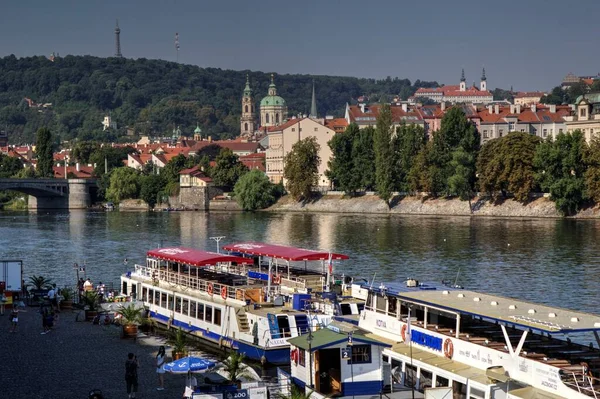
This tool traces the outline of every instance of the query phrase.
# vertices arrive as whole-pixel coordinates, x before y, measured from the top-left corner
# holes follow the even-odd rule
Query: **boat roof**
[[[323,328],[312,333],[309,343],[309,334],[304,334],[287,340],[290,344],[305,350],[309,350],[313,352],[320,349],[340,344],[349,340],[348,333],[337,332],[327,328]],[[361,344],[367,344],[385,347],[391,347],[391,345],[380,340],[368,337],[362,334],[352,334],[352,341]]]
[[[346,255],[328,252],[329,251],[317,251],[281,245],[269,244],[258,242],[244,242],[222,246],[225,250],[236,253],[258,256],[262,256],[291,261],[306,261],[329,260],[330,253],[333,260],[345,260],[350,258]]]
[[[191,248],[181,247],[172,247],[168,248],[160,248],[151,250],[146,253],[148,257],[156,258],[198,267],[214,265],[223,262],[234,262],[240,264],[244,264],[249,262],[248,259],[241,257],[204,251]]]
[[[372,291],[383,292],[387,295],[396,296],[404,300],[462,314],[480,317],[491,321],[495,321],[551,333],[559,333],[593,331],[600,330],[600,316],[593,314],[539,304],[502,296],[485,294],[456,287],[450,287],[437,283],[421,283],[416,287],[407,287],[405,282],[400,283],[396,282],[370,288]],[[362,288],[369,288],[368,284],[363,284]]]

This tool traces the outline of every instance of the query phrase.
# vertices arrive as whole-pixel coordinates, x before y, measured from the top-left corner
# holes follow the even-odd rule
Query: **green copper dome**
[[[286,102],[285,101],[282,97],[274,95],[270,95],[263,98],[260,103],[261,107],[264,106],[286,106]]]
[[[197,133],[201,133],[201,130],[198,125],[197,125],[194,131],[194,133],[199,134]]]

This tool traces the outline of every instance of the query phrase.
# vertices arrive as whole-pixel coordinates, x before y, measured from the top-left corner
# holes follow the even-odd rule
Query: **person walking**
[[[138,363],[137,358],[133,353],[129,353],[125,365],[125,377],[127,389],[129,399],[136,398],[136,393],[138,389],[138,374],[137,372],[139,364]]]
[[[165,351],[165,347],[164,346],[160,346],[156,358],[156,372],[158,376],[159,386],[156,390],[160,391],[164,390],[164,376],[165,372],[164,367],[166,359]]]
[[[18,317],[19,312],[18,307],[17,305],[13,305],[13,308],[10,315],[11,327],[10,332],[15,333],[18,328]]]

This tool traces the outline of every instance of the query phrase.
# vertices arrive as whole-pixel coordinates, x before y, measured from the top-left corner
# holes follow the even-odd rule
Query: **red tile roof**
[[[450,85],[437,88],[419,88],[415,93],[424,95],[431,94],[440,94],[446,96],[446,97],[451,96],[457,97],[464,96],[476,96],[481,97],[488,96],[492,96],[491,92],[484,90],[480,90],[475,87],[467,87],[465,91],[460,91],[460,85]]]
[[[307,118],[295,118],[287,121],[280,125],[268,127],[267,130],[269,132],[277,132],[281,131],[298,123]]]
[[[264,172],[266,171],[265,166],[265,161],[266,155],[265,151],[260,153],[254,153],[239,157],[239,161],[251,170],[256,169],[260,170]]]
[[[343,118],[335,118],[333,119],[326,119],[325,122],[325,126],[335,131],[340,130],[345,130],[345,129],[348,125],[347,119]]]
[[[518,92],[515,96],[514,94],[514,98],[518,98],[535,97],[542,97],[546,95],[546,93],[542,92]]]
[[[374,123],[379,114],[380,104],[375,104],[373,105],[369,105],[365,107],[365,112],[363,112],[359,106],[355,105],[349,106],[349,115],[351,122],[370,122]],[[408,123],[413,123],[423,120],[422,115],[413,108],[409,108],[405,113],[401,106],[392,105],[391,108],[393,122],[398,123],[405,121]]]
[[[181,170],[179,173],[181,175],[189,175],[197,178],[203,181],[208,182],[212,182],[211,178],[205,175],[198,165],[188,169]]]
[[[92,166],[87,166],[79,165],[79,172],[76,166],[67,166],[67,175],[72,174],[81,179],[92,178],[94,169]],[[65,173],[65,166],[53,166],[54,178],[66,178]]]

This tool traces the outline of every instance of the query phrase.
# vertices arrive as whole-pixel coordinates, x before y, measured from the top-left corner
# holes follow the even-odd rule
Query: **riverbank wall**
[[[368,195],[352,198],[341,195],[325,195],[315,200],[303,203],[295,201],[289,196],[284,196],[275,204],[266,210],[274,212],[316,212],[339,213],[368,214],[428,215],[439,216],[473,216],[496,217],[511,217],[560,218],[564,217],[556,209],[555,203],[546,197],[532,199],[529,203],[523,204],[512,199],[508,199],[501,201],[494,201],[486,197],[476,197],[471,201],[472,213],[469,208],[469,202],[456,199],[436,198],[428,199],[420,197],[397,197],[393,199],[389,209],[384,201],[373,195]],[[579,213],[573,218],[600,218],[600,208],[590,208]]]

